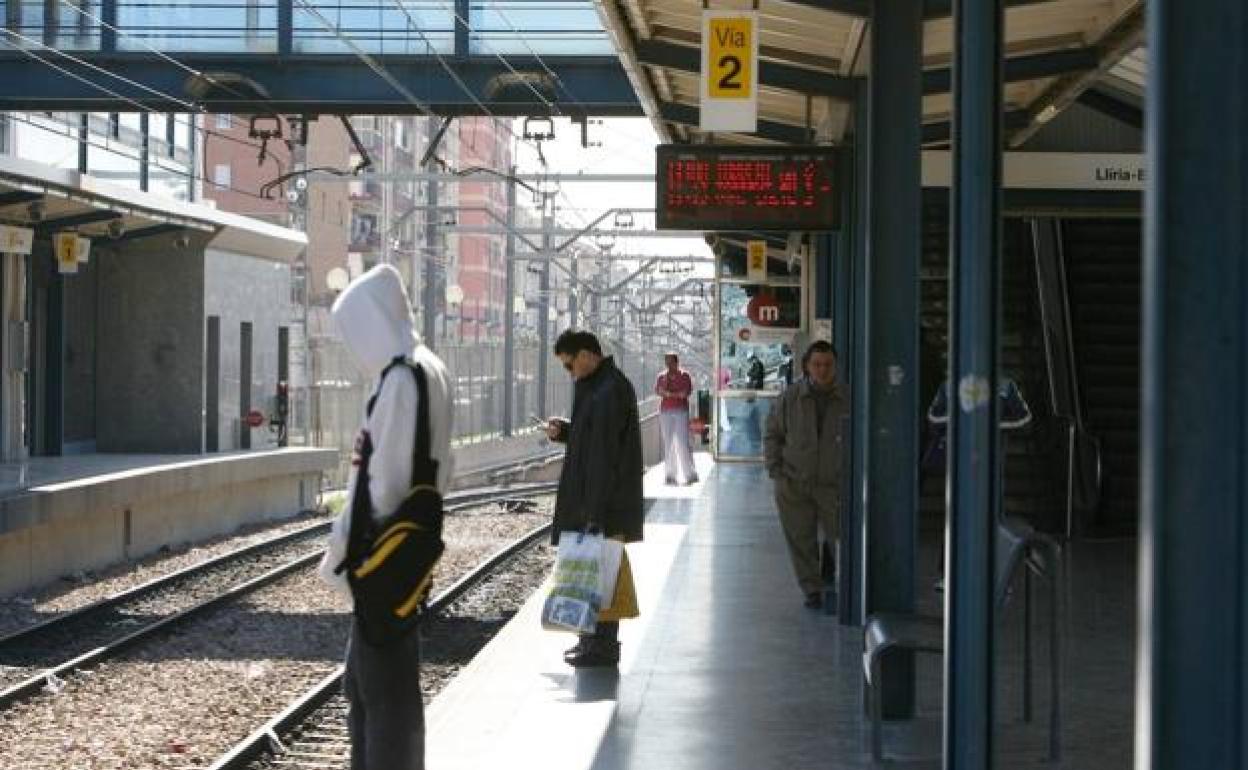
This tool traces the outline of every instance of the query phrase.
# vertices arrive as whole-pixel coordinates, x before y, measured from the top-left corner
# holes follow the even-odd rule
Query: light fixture
[[[1039,124],[1044,124],[1048,122],[1058,114],[1058,109],[1055,105],[1051,104],[1043,108],[1035,117],[1035,122]]]

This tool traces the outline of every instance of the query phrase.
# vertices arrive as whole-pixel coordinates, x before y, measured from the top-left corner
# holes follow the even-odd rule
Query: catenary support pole
[[[505,258],[504,335],[504,350],[503,379],[501,385],[503,404],[503,422],[502,431],[504,436],[510,436],[515,428],[515,326],[515,236],[508,233],[505,242]],[[515,221],[516,197],[515,169],[513,165],[507,191],[507,227],[509,231],[513,229]]]

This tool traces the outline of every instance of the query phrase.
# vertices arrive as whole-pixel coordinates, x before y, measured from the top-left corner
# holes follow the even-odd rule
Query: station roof
[[[38,232],[73,230],[102,244],[118,243],[188,231],[211,234],[207,246],[265,259],[286,262],[293,261],[307,244],[307,237],[303,233],[199,204],[186,203],[108,183],[76,171],[57,168],[9,156],[0,156],[0,222],[34,228]],[[121,222],[120,237],[110,238],[109,227],[112,222]]]
[[[1076,99],[1098,110],[1138,115],[1145,85],[1144,4],[1141,0],[1006,0],[1005,41],[1005,101],[1007,138],[1015,147]],[[868,0],[760,0],[759,124],[755,134],[716,134],[717,141],[806,143],[812,135],[823,141],[840,142],[850,125],[850,104],[857,84],[869,71],[871,37]],[[701,18],[703,6],[698,0],[604,0],[601,13],[648,115],[666,141],[689,140],[698,123]],[[923,143],[937,145],[948,142],[952,103],[950,95],[953,36],[950,0],[926,0],[923,45]],[[744,1],[731,7],[750,8]]]

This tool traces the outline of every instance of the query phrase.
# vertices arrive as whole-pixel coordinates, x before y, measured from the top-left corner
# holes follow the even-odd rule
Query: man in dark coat
[[[554,353],[576,382],[571,419],[551,418],[546,427],[550,440],[567,444],[555,507],[552,542],[557,545],[560,531],[595,529],[607,537],[629,542],[641,541],[643,525],[642,497],[643,473],[639,417],[634,387],[609,356],[604,356],[597,337],[587,331],[566,330],[555,342]],[[619,660],[618,622],[599,622],[593,635],[583,635],[577,645],[568,651],[564,658],[575,667],[615,665]]]

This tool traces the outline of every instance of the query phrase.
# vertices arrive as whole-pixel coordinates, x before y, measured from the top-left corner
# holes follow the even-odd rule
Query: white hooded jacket
[[[364,375],[377,378],[395,356],[406,356],[421,366],[427,381],[432,458],[438,462],[437,487],[444,494],[453,471],[450,447],[453,402],[452,383],[443,362],[417,338],[400,274],[390,265],[378,265],[358,278],[339,296],[332,309],[334,325]],[[410,488],[418,395],[414,374],[407,368],[392,369],[381,384],[371,415],[366,415],[361,429],[371,436],[373,451],[369,466],[369,491],[374,508],[373,515],[377,521],[396,510]],[[346,505],[334,523],[326,552],[318,570],[323,579],[350,600],[350,591],[344,574],[333,573],[346,554],[358,467],[352,470]]]

